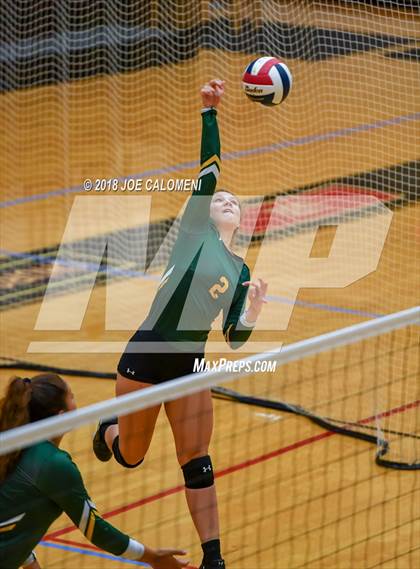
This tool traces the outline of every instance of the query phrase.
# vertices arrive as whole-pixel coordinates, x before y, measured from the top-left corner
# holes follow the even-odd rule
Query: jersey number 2
[[[219,295],[224,293],[228,290],[229,286],[229,282],[227,278],[225,276],[221,276],[218,282],[213,285],[209,288],[209,292],[213,299],[218,299]]]

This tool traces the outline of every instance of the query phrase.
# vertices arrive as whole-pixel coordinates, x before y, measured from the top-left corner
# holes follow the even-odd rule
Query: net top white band
[[[102,419],[129,414],[134,411],[143,409],[162,402],[176,399],[182,396],[198,392],[233,378],[237,378],[248,373],[245,368],[240,372],[213,371],[193,374],[110,400],[90,405],[83,408],[7,431],[0,435],[0,455],[60,435],[73,429]],[[405,326],[420,324],[420,305],[399,312],[297,342],[293,344],[246,358],[248,362],[275,360],[281,365],[337,347],[380,335]]]

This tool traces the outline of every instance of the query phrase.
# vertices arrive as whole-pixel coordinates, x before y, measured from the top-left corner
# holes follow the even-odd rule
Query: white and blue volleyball
[[[273,106],[282,103],[287,97],[290,92],[292,84],[292,76],[290,71],[286,64],[277,58],[271,57],[260,57],[249,64],[244,73],[242,81],[244,91],[248,98],[255,102],[258,102],[268,106]]]

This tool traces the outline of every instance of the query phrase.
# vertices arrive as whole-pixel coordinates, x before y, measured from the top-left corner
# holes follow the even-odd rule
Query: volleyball
[[[290,71],[286,64],[282,61],[273,57],[260,57],[249,64],[246,69],[243,76],[242,83],[244,91],[248,98],[255,102],[258,102],[268,106],[274,106],[283,102],[287,97],[290,92],[292,84],[292,76]]]

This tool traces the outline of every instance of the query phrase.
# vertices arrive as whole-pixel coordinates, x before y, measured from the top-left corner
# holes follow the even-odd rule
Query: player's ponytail
[[[65,382],[57,374],[40,374],[31,379],[18,377],[12,377],[4,397],[0,403],[0,433],[13,428],[58,414],[62,410],[66,410],[66,399],[68,388]],[[20,450],[0,456],[0,483],[12,472],[20,456]]]

